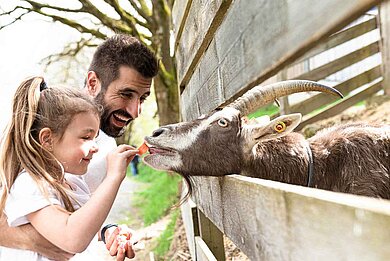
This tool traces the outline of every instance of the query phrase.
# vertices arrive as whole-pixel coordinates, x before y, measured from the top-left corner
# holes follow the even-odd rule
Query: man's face
[[[103,113],[101,117],[101,129],[108,135],[114,137],[118,137],[123,134],[126,126],[134,119],[138,117],[141,112],[141,107],[144,101],[150,94],[150,90],[152,79],[150,78],[145,78],[135,70],[126,66],[121,66],[119,70],[119,78],[112,82],[107,88],[105,92],[101,91],[96,97],[97,102],[103,106]]]

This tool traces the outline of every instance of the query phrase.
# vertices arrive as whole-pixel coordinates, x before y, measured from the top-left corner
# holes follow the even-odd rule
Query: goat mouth
[[[150,155],[158,154],[162,155],[160,154],[174,154],[175,152],[175,151],[169,148],[166,148],[156,147],[152,145],[149,147],[149,151]]]

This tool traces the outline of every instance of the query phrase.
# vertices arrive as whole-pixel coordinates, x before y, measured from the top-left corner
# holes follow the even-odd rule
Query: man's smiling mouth
[[[120,128],[124,128],[125,126],[129,124],[132,119],[132,117],[126,116],[120,113],[113,113],[112,116],[113,120],[113,124]]]
[[[131,117],[127,117],[121,114],[115,113],[113,115],[116,120],[119,121],[126,122],[126,123],[130,121],[131,119]]]

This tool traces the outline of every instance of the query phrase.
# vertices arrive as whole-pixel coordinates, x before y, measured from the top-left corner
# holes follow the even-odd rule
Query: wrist
[[[101,230],[100,237],[104,244],[106,244],[106,239],[107,239],[106,235],[107,237],[106,232],[110,229],[108,228],[115,227],[115,228],[119,226],[116,224],[108,224],[104,226]]]
[[[122,177],[119,175],[106,175],[105,180],[106,182],[110,183],[114,183],[115,185],[119,184],[123,181],[124,177]],[[109,173],[108,170],[107,173]]]

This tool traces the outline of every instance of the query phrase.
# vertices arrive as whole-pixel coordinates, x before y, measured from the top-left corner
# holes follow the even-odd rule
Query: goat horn
[[[232,107],[240,111],[242,115],[247,115],[251,113],[258,108],[274,100],[279,97],[299,92],[316,91],[328,93],[339,96],[343,99],[343,95],[337,90],[331,87],[326,86],[313,81],[301,80],[289,80],[263,86],[258,86],[250,90],[233,102],[227,106]]]

